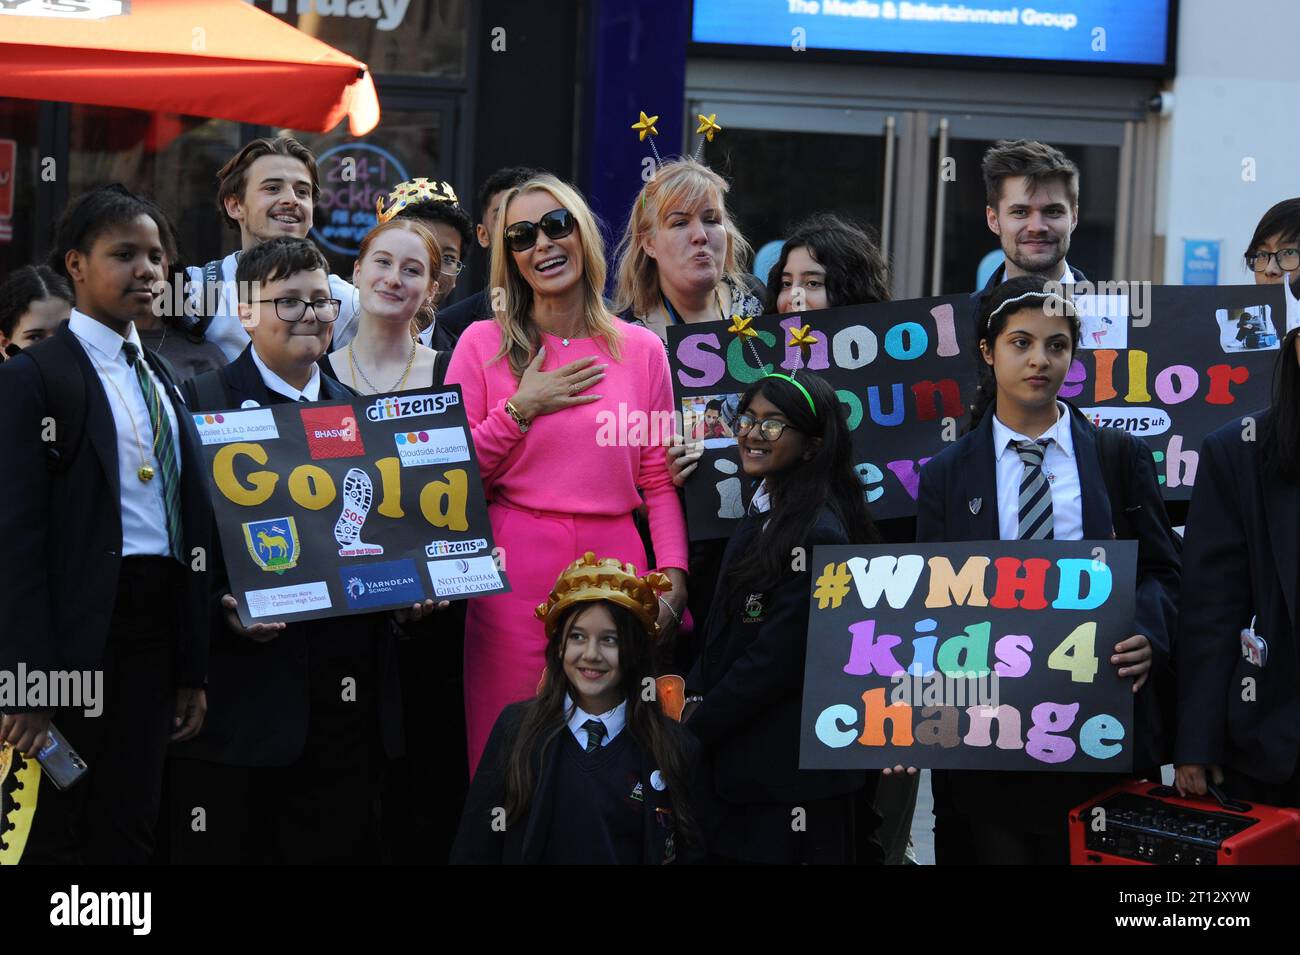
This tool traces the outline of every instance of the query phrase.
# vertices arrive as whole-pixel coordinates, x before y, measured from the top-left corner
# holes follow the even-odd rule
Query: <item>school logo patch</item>
[[[762,622],[764,612],[763,599],[763,593],[756,593],[748,596],[744,609],[745,618],[743,622],[750,623]]]
[[[303,408],[300,412],[307,440],[310,456],[314,460],[350,457],[364,454],[365,450],[353,410],[349,405],[318,408]]]
[[[253,560],[262,570],[280,573],[297,566],[300,555],[299,538],[294,518],[290,516],[274,519],[244,523],[242,528],[248,551]]]

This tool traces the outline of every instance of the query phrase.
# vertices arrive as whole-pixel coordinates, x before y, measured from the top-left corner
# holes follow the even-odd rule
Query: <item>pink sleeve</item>
[[[688,543],[684,517],[679,497],[668,470],[665,449],[661,442],[664,436],[659,428],[652,428],[651,440],[641,449],[638,482],[647,505],[651,537],[659,569],[671,567],[688,570]],[[672,421],[673,401],[669,368],[663,347],[657,339],[651,343],[648,364],[646,407],[652,421]]]
[[[446,375],[447,383],[460,385],[467,418],[469,422],[484,486],[489,489],[501,471],[506,458],[524,435],[505,409],[506,398],[499,398],[489,406],[490,397],[487,376],[487,356],[480,355],[478,336],[466,341],[467,332],[453,352]]]

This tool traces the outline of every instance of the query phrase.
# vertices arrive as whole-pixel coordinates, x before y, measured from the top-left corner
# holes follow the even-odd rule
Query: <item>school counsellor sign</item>
[[[458,387],[436,391],[359,397],[351,401],[286,404],[193,415],[204,446],[210,486],[230,582],[242,622],[302,620],[403,607],[425,599],[443,600],[505,592],[510,588],[496,561],[480,476]]]

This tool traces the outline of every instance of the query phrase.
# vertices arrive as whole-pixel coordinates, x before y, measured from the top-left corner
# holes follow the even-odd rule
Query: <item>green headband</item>
[[[784,374],[776,373],[767,373],[764,377],[784,380],[795,386],[803,395],[807,401],[814,415],[817,414],[814,402],[810,394],[803,384],[800,383],[792,377]]]

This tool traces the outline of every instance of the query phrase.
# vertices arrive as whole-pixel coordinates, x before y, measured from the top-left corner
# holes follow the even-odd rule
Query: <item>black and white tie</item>
[[[585,749],[587,753],[593,752],[600,748],[602,741],[606,734],[606,728],[602,721],[591,719],[582,724],[587,733],[587,741]]]
[[[1020,441],[1012,442],[1024,465],[1019,492],[1019,508],[1018,539],[1027,540],[1053,539],[1053,516],[1050,484],[1044,471],[1043,464],[1046,447],[1051,439],[1036,441]]]

